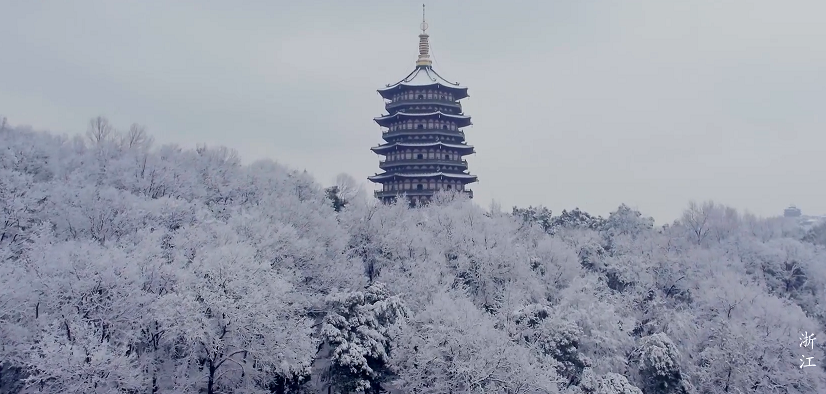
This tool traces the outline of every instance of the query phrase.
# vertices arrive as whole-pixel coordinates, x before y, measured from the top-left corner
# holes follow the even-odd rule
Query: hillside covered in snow
[[[818,226],[807,232],[789,220],[756,218],[713,203],[689,204],[680,222],[658,229],[651,219],[623,205],[604,219],[575,209],[555,216],[545,208],[482,208],[461,196],[446,194],[427,207],[412,209],[403,204],[380,206],[365,198],[344,198],[304,174],[267,160],[244,166],[230,148],[156,146],[139,126],[119,134],[99,118],[85,136],[63,136],[4,126],[0,138],[0,392],[51,393],[322,393],[373,393],[525,393],[615,394],[826,393],[826,230]],[[811,344],[801,343],[812,332],[818,338]]]

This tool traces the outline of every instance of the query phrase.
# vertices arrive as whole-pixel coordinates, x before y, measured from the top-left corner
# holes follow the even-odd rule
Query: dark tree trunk
[[[215,367],[213,362],[210,359],[209,364],[209,372],[207,390],[207,394],[215,394],[214,389],[214,382],[215,372],[217,368]]]

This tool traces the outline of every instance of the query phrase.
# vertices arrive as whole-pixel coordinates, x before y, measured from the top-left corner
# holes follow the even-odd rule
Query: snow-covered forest
[[[361,194],[317,183],[311,176],[268,160],[244,165],[230,148],[157,146],[139,124],[118,133],[105,118],[95,118],[86,135],[57,135],[4,125],[0,135],[0,391],[32,393],[427,393],[556,393],[607,394],[826,393],[826,228],[821,226],[805,232],[787,218],[757,218],[711,202],[688,204],[681,221],[657,228],[652,219],[622,204],[605,219],[576,209],[555,215],[544,207],[515,208],[481,207],[459,195],[444,194],[427,207],[382,206]],[[802,347],[804,334],[816,333],[817,340]]]

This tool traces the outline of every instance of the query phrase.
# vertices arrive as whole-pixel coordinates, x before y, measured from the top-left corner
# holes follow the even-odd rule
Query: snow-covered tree
[[[505,332],[497,329],[494,321],[464,297],[441,294],[434,298],[433,303],[415,316],[399,337],[399,349],[394,353],[393,364],[398,377],[394,385],[406,391],[418,393],[479,393],[488,392],[519,393],[557,393],[557,382],[553,359],[538,355],[512,341]]]
[[[349,195],[353,180],[342,177],[337,184],[347,206],[336,212],[326,190],[309,175],[265,159],[244,165],[235,151],[223,147],[156,145],[140,124],[122,131],[102,117],[91,120],[88,136],[52,135],[6,124],[0,134],[0,392],[47,393],[295,393],[316,391],[314,383],[332,378],[338,391],[437,393],[477,392],[598,394],[725,393],[814,394],[826,391],[826,358],[820,345],[803,349],[798,338],[805,331],[821,334],[826,324],[826,255],[816,228],[807,235],[793,219],[755,217],[715,203],[692,204],[674,225],[654,230],[651,219],[623,204],[605,220],[577,209],[554,216],[542,205],[503,214],[496,205],[485,211],[461,193],[439,193],[428,206],[385,205]],[[811,357],[818,367],[800,368],[801,354]]]
[[[388,364],[394,344],[394,337],[409,315],[409,311],[399,297],[391,294],[383,283],[374,282],[362,291],[330,295],[328,301],[332,304],[331,309],[323,319],[321,330],[321,338],[329,352],[321,357],[330,357],[329,380],[340,393],[378,393],[389,376],[389,368]]]
[[[643,391],[629,382],[625,376],[612,372],[596,377],[592,371],[587,370],[584,374],[583,381],[579,387],[581,393],[586,394],[643,394]]]
[[[662,332],[648,336],[642,337],[633,351],[629,359],[634,366],[641,382],[641,386],[646,393],[661,394],[685,394],[689,392],[685,385],[681,371],[681,363],[679,350],[667,335]]]

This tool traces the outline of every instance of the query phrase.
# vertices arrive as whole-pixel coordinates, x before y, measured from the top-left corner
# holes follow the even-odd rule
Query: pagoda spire
[[[423,66],[427,67],[432,65],[429,52],[429,36],[426,32],[428,25],[425,18],[425,4],[423,4],[423,17],[422,22],[420,26],[422,32],[419,36],[419,54],[418,59],[416,63],[417,66]]]

